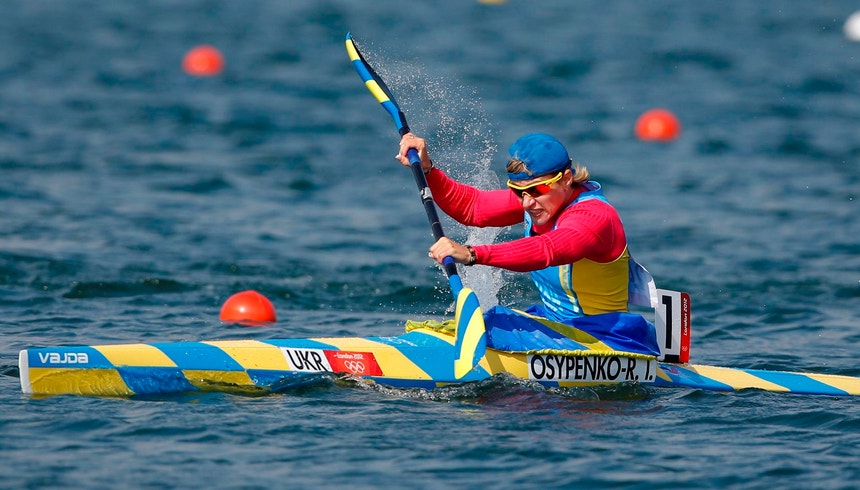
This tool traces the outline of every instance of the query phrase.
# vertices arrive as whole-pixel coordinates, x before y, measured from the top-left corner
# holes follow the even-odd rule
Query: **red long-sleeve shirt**
[[[477,264],[489,265],[519,272],[527,272],[557,265],[570,264],[584,258],[600,263],[612,262],[622,254],[627,244],[623,226],[617,211],[610,204],[598,199],[590,199],[579,202],[560,211],[554,222],[534,231],[535,235],[503,243],[474,246]],[[437,169],[433,169],[426,177],[436,202],[442,211],[464,225],[482,227],[503,227],[524,222],[524,210],[519,199],[509,189],[481,190],[455,181]]]

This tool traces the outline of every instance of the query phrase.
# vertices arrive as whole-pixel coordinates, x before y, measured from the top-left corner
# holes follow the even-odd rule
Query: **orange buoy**
[[[220,314],[221,321],[231,323],[238,323],[247,326],[262,326],[276,321],[276,315],[275,310],[271,302],[264,295],[252,290],[247,290],[233,295],[224,302]]]
[[[653,109],[647,111],[640,116],[636,122],[634,130],[636,137],[645,141],[649,141],[668,142],[674,140],[679,136],[681,129],[680,123],[676,116],[670,111],[663,109]]]
[[[200,45],[188,51],[185,56],[182,63],[182,68],[188,75],[204,77],[218,75],[224,69],[224,60],[222,54],[215,47],[207,45]]]

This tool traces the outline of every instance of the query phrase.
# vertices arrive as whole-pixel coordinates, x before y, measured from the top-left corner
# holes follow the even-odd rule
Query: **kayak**
[[[690,338],[690,299],[687,293],[657,289],[644,268],[631,270],[631,275],[647,275],[648,291],[631,290],[630,304],[654,309],[654,324],[660,355],[638,352],[570,326],[536,319],[538,334],[530,338],[514,325],[486,325],[475,292],[463,286],[453,257],[446,257],[442,263],[456,305],[453,329],[435,328],[425,322],[407,327],[407,332],[399,336],[215,341],[35,348],[19,351],[20,380],[23,393],[37,395],[68,395],[129,396],[201,391],[252,393],[276,392],[305,383],[327,373],[358,378],[396,388],[433,388],[459,383],[479,382],[495,376],[512,376],[550,387],[573,387],[625,384],[728,392],[749,389],[812,395],[860,395],[860,377],[730,368],[689,364]],[[348,33],[345,44],[350,60],[367,88],[392,118],[401,137],[410,131],[404,114],[383,81],[363,57]],[[445,236],[416,150],[406,152],[435,239]],[[518,341],[501,349],[492,337],[493,328],[504,330]]]
[[[509,352],[488,348],[470,371],[461,378],[455,377],[456,339],[454,334],[429,328],[416,328],[398,336],[214,341],[36,348],[19,351],[19,367],[22,392],[35,395],[62,395],[131,396],[203,391],[242,393],[264,393],[281,391],[319,377],[323,373],[360,378],[389,387],[431,389],[457,383],[479,382],[494,376],[505,375],[533,381],[547,387],[572,387],[631,384],[661,388],[681,388],[726,392],[749,389],[798,394],[839,396],[860,395],[860,378],[848,376],[730,368],[660,361],[654,356],[602,350]]]

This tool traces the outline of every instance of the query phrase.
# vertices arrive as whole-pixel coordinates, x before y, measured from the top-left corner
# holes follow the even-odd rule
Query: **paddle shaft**
[[[437,240],[446,236],[443,230],[433,198],[422,167],[419,155],[415,149],[410,149],[407,153],[414,179],[418,188],[419,192],[434,238]],[[451,284],[453,292],[455,296],[463,286],[458,273],[454,259],[450,255],[443,259],[443,268]],[[405,123],[405,116],[401,116],[405,124],[399,130],[401,137],[411,131]]]
[[[410,131],[405,115],[396,102],[393,95],[382,79],[372,68],[355,45],[349,32],[346,38],[346,48],[355,69],[364,82],[367,88],[392,118],[401,137],[411,132]],[[417,151],[413,148],[407,151],[407,155],[432,231],[434,238],[438,240],[445,236],[438,215],[432,195],[422,168],[420,158]],[[446,256],[442,262],[443,268],[451,286],[455,299],[463,287],[462,281],[459,277],[455,261],[452,256]]]

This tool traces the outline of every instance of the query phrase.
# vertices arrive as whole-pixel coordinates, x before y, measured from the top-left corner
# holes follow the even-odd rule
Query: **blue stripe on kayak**
[[[198,391],[198,389],[187,380],[181,370],[177,368],[159,367],[122,367],[117,370],[123,380],[132,391],[137,394],[156,394],[191,391]]]
[[[752,370],[745,370],[750,374],[765,380],[785,387],[793,393],[804,394],[817,394],[841,396],[849,395],[847,392],[811,378],[801,373],[794,373],[774,371]]]
[[[212,345],[195,342],[180,342],[178,343],[156,343],[151,345],[157,348],[170,358],[180,370],[208,370],[231,371],[244,371],[243,367],[224,351]]]
[[[713,391],[728,392],[735,391],[733,387],[727,384],[719,382],[679,366],[659,363],[659,366],[665,374],[669,376],[672,381],[668,382],[659,376],[655,377],[654,386],[671,387],[684,387],[709,390]]]
[[[424,333],[419,330],[413,330],[403,335],[395,337],[371,337],[372,340],[392,347],[396,349],[409,359],[419,368],[425,372],[434,380],[454,380],[453,374],[455,353],[455,347],[444,340]],[[472,378],[473,372],[465,380]],[[390,381],[386,379],[386,384]]]

